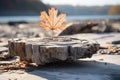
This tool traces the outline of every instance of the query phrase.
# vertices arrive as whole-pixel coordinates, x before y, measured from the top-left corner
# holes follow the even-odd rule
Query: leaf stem
[[[51,35],[52,39],[53,41],[54,35],[54,30],[52,30],[52,37]]]

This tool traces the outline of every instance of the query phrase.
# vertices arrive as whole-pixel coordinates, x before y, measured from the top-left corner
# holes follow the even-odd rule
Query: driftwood
[[[81,58],[85,58],[93,56],[91,55],[97,52],[96,51],[99,49],[99,45],[98,43],[85,40],[81,40],[73,38],[70,38],[60,37],[58,38],[53,38],[53,40],[48,38],[40,39],[41,38],[29,39],[23,39],[9,40],[9,51],[10,55],[15,56],[20,56],[20,59],[23,60],[35,63],[39,65],[41,65],[47,63],[53,62],[59,60],[65,61],[66,60],[75,60]]]
[[[77,23],[79,24],[73,24],[68,27],[59,34],[60,35],[70,35],[80,33],[88,33],[93,32],[92,29],[93,27],[98,25],[98,23],[82,23],[84,24]]]

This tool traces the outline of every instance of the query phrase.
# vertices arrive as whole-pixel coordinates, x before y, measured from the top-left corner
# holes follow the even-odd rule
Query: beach
[[[120,20],[112,20],[108,19],[106,20],[82,20],[68,21],[67,23],[68,29],[61,31],[54,32],[56,35],[69,37],[76,38],[80,39],[93,40],[100,44],[100,46],[102,50],[105,49],[109,51],[108,53],[106,52],[105,51],[103,55],[100,51],[99,53],[99,51],[90,58],[87,58],[79,59],[76,61],[70,61],[50,63],[45,65],[41,65],[37,67],[29,66],[24,69],[10,70],[5,70],[1,69],[0,74],[0,80],[34,80],[32,79],[39,80],[118,80],[120,79],[119,75],[120,75],[120,51],[120,32]],[[23,22],[15,22],[1,23],[0,26],[0,50],[1,54],[5,52],[8,52],[8,41],[9,39],[13,39],[13,40],[17,38],[21,39],[28,38],[37,38],[50,37],[51,35],[51,31],[47,32],[37,25],[38,22],[27,22],[21,21]],[[117,47],[116,52],[111,50],[111,48],[115,48],[113,46]],[[74,32],[71,32],[71,28],[72,30]],[[0,61],[4,61],[6,60],[2,60]]]

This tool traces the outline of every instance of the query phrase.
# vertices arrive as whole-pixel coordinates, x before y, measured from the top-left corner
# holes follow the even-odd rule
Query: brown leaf
[[[48,14],[44,11],[41,12],[41,16],[39,17],[43,20],[37,24],[39,25],[39,26],[48,31],[51,30],[62,30],[66,28],[66,25],[64,24],[62,24],[66,21],[65,16],[66,18],[66,14],[62,13],[58,16],[57,17],[58,11],[57,9],[56,11],[54,7],[53,7],[51,8],[50,8],[48,12],[50,14]]]

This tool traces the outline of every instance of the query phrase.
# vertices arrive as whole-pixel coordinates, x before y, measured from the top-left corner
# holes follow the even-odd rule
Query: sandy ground
[[[32,68],[31,67],[32,71],[24,71],[26,72],[20,71],[10,71],[2,73],[0,73],[0,80],[120,80],[120,55],[102,55],[95,54],[92,58],[82,59],[76,61],[76,62],[54,63],[48,64],[44,66],[41,66],[37,68]],[[120,33],[111,33],[107,34],[82,34],[72,35],[72,37],[83,39],[94,40],[98,42],[102,45],[106,45],[107,42],[111,42],[113,41],[120,40],[120,36],[119,38]]]
[[[13,72],[12,71],[3,73],[0,74],[0,80],[10,80],[8,79],[13,80],[120,80],[120,55],[95,55],[91,58],[77,60],[76,62],[68,62],[62,63],[56,64],[58,63],[48,64],[46,65],[33,70],[34,71],[26,72],[28,71],[21,73],[23,72],[19,73],[21,72],[18,73],[17,71]]]
[[[80,33],[82,34],[77,34],[70,36],[73,37],[81,39],[84,39],[97,41],[100,45],[107,45],[107,44],[112,42],[115,41],[120,41],[120,33],[104,33],[100,34],[88,33],[84,34],[86,33]]]
[[[31,67],[32,71],[24,71],[26,72],[20,71],[10,71],[2,73],[0,73],[0,80],[120,80],[120,55],[95,55],[91,58],[89,59],[82,59],[75,61],[77,62],[54,63],[48,64],[44,66],[41,66],[37,68],[32,68]],[[106,45],[106,43],[114,41],[120,40],[120,33],[114,33],[96,34],[89,34],[91,33],[83,34],[82,33],[80,34],[72,35],[72,37],[83,39],[92,40],[94,40],[98,42],[102,45]],[[22,25],[17,26],[21,29],[18,33],[17,31],[17,35],[16,37],[22,37],[28,34],[32,34],[32,32],[36,32],[38,31],[41,33],[43,32],[41,31],[39,31],[39,29],[32,26],[29,29],[27,28],[31,26]],[[5,46],[6,45],[7,39],[12,38],[10,37],[6,38],[6,36],[11,36],[9,35],[12,29],[13,31],[14,34],[16,34],[13,29],[15,28],[17,30],[18,28],[17,28],[13,27],[11,29],[8,25],[6,28],[2,28],[1,26],[0,30],[4,29],[2,33],[1,31],[1,36],[4,36],[5,36],[5,40],[3,37],[0,38],[2,47],[3,45],[3,41]],[[42,33],[40,36],[40,37],[44,36]],[[21,32],[24,33],[26,34],[21,34]],[[30,33],[25,33],[27,31]],[[7,34],[3,34],[6,32],[7,32]]]

